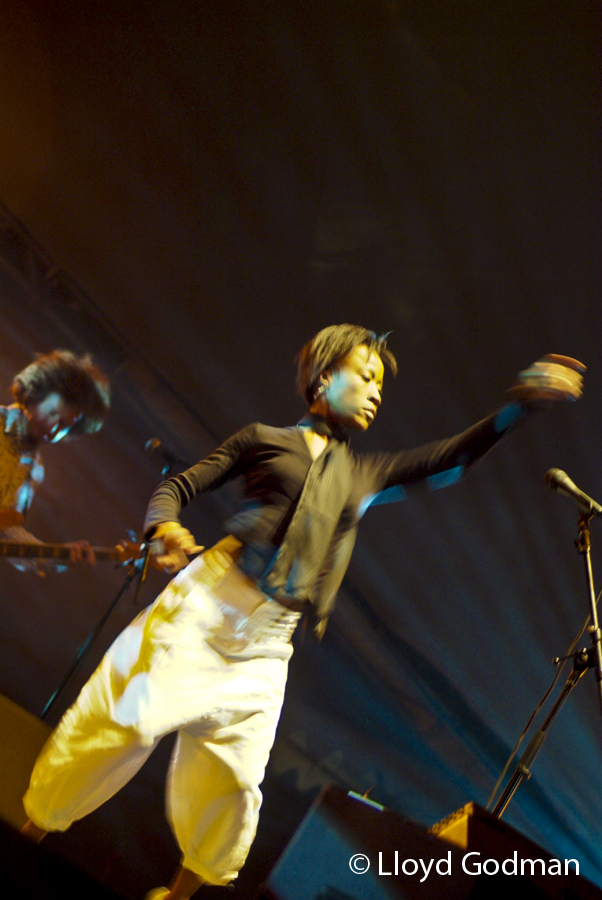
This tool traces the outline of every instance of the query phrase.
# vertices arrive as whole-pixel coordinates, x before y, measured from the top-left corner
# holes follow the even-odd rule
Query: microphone
[[[145,444],[145,449],[149,455],[158,455],[170,466],[177,464],[183,465],[189,468],[189,463],[169,450],[165,448],[160,440],[155,437],[151,437]]]
[[[579,489],[565,472],[556,468],[552,468],[546,473],[545,478],[546,483],[551,489],[556,490],[560,493],[575,500],[581,511],[586,514],[599,516],[602,515],[602,506]]]

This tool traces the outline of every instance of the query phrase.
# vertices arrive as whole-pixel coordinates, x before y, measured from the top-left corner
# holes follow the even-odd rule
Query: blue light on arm
[[[457,483],[460,479],[464,471],[464,466],[460,465],[448,470],[432,475],[427,478],[427,484],[431,490],[436,490],[450,486]]]
[[[520,403],[512,402],[503,407],[497,414],[494,420],[494,427],[496,434],[500,434],[506,431],[523,418],[526,414],[524,407]]]

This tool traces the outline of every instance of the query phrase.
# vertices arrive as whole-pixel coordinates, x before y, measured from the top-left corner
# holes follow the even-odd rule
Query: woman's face
[[[344,357],[335,368],[324,373],[321,382],[324,387],[323,397],[328,407],[328,417],[349,428],[360,430],[366,430],[374,419],[381,403],[384,367],[380,356],[365,345],[360,345]]]
[[[50,443],[56,443],[66,436],[75,423],[80,419],[82,414],[81,410],[68,404],[58,392],[52,392],[40,401],[28,404],[25,408],[25,413],[27,420],[27,438],[32,444]]]

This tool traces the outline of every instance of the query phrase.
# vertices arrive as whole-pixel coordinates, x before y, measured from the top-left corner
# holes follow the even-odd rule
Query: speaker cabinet
[[[397,897],[406,900],[489,900],[493,896],[514,892],[523,900],[602,900],[602,891],[570,870],[565,874],[565,860],[559,861],[560,871],[551,856],[505,823],[499,821],[473,803],[429,829],[401,817],[375,803],[332,786],[326,786],[310,810],[258,895],[266,900],[390,900]]]
[[[326,786],[320,794],[270,875],[260,896],[272,900],[387,900],[398,897],[414,900],[432,900],[440,897],[449,900],[463,900],[470,895],[475,879],[463,873],[461,863],[462,851],[429,834],[426,828],[401,818],[382,806],[333,786]],[[423,865],[429,870],[427,877]]]
[[[586,879],[575,874],[573,866],[567,866],[564,859],[555,864],[553,857],[536,844],[503,821],[496,818],[475,803],[471,802],[431,827],[430,833],[442,840],[449,842],[464,853],[467,867],[474,861],[475,865],[481,865],[488,859],[504,865],[504,871],[514,877],[527,877],[532,884],[542,892],[542,896],[564,900],[568,898],[581,898],[585,900],[602,900],[602,891]],[[496,868],[493,863],[487,867],[492,871]],[[549,873],[559,868],[561,872],[553,874]],[[466,859],[468,853],[475,854]]]

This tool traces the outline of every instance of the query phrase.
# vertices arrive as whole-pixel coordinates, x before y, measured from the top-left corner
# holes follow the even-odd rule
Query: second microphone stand
[[[532,775],[530,769],[543,744],[548,731],[573,688],[589,668],[595,668],[600,704],[602,710],[602,636],[599,626],[591,560],[591,542],[589,525],[592,515],[581,511],[578,523],[579,537],[574,541],[578,551],[584,558],[591,624],[588,629],[591,639],[591,651],[583,649],[573,655],[573,668],[562,691],[542,726],[536,733],[518,762],[511,778],[492,811],[496,818],[500,819],[522,781]]]

